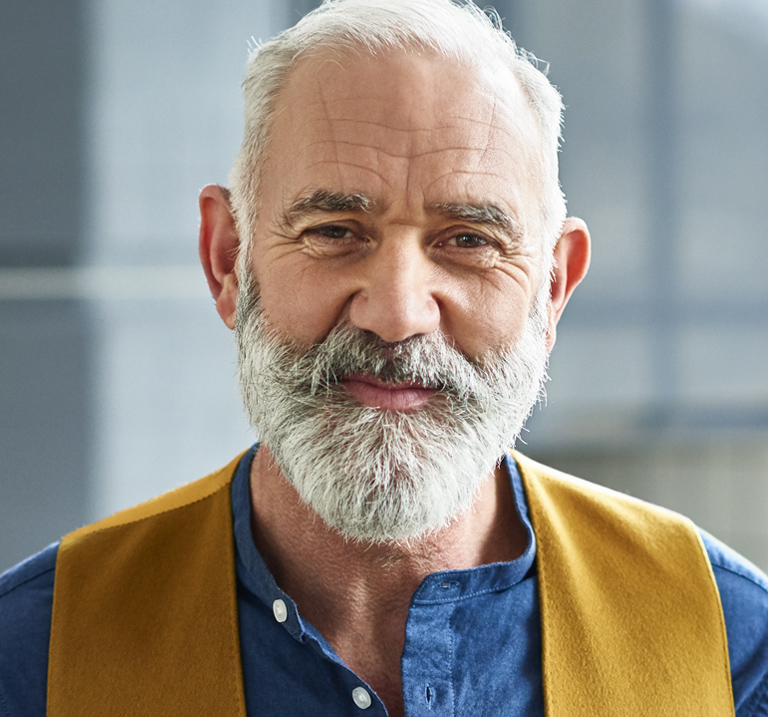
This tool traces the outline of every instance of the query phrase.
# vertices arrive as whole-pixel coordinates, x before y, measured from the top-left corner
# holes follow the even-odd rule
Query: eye
[[[354,236],[353,232],[345,226],[337,225],[326,225],[310,230],[314,233],[330,239],[343,239],[350,238]]]
[[[489,241],[480,235],[468,234],[459,234],[452,237],[447,241],[448,245],[464,249],[470,249],[483,247],[489,245]]]
[[[367,246],[367,242],[359,227],[342,224],[325,224],[305,229],[302,233],[301,240],[303,245],[311,254],[317,257],[340,257],[352,255],[365,250]]]

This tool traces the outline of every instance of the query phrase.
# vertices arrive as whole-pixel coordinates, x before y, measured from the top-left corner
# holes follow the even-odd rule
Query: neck
[[[469,568],[488,563],[511,560],[521,555],[526,546],[526,534],[517,514],[509,478],[503,468],[488,476],[471,508],[443,529],[416,540],[392,544],[370,544],[347,540],[328,527],[299,497],[280,471],[268,447],[262,446],[255,457],[251,472],[252,523],[254,540],[279,586],[294,599],[302,615],[318,629],[350,667],[369,683],[385,701],[392,715],[402,711],[399,671],[409,605],[412,595],[426,576],[437,571]]]

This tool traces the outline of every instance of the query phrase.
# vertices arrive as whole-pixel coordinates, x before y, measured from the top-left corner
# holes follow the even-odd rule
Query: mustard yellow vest
[[[545,708],[548,717],[721,717],[734,714],[725,628],[716,584],[699,535],[688,519],[553,471],[516,454],[538,543],[537,561],[542,629]],[[116,716],[246,716],[238,632],[230,485],[239,458],[215,474],[68,535],[62,541],[57,560],[48,677],[48,717]]]

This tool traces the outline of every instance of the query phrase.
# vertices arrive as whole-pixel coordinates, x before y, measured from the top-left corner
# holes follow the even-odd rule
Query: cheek
[[[479,356],[489,351],[496,351],[512,346],[522,333],[527,313],[527,307],[514,301],[505,302],[500,300],[484,305],[476,305],[463,316],[462,326],[456,326],[456,334],[455,339],[466,353],[472,356]]]
[[[279,331],[306,344],[314,343],[321,339],[335,326],[344,310],[346,299],[338,281],[331,281],[326,277],[291,262],[284,262],[279,265],[274,265],[257,277],[260,283],[262,304],[265,314],[271,325]]]
[[[489,280],[469,282],[453,294],[453,301],[446,304],[444,314],[444,331],[452,336],[458,347],[469,356],[477,357],[490,350],[495,351],[513,345],[521,334],[535,298],[528,276],[522,274],[514,279],[505,275]]]

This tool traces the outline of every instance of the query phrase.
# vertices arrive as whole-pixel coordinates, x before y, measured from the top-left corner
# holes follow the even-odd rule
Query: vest
[[[720,717],[734,714],[725,627],[715,580],[700,536],[690,521],[671,512],[559,473],[514,453],[524,485],[537,541],[537,568],[542,630],[542,666],[546,716],[553,717],[637,716]],[[61,542],[56,565],[48,680],[48,717],[72,717],[84,715],[178,716],[185,715],[246,717],[238,631],[230,484],[240,456],[223,469],[200,480],[67,535]]]

